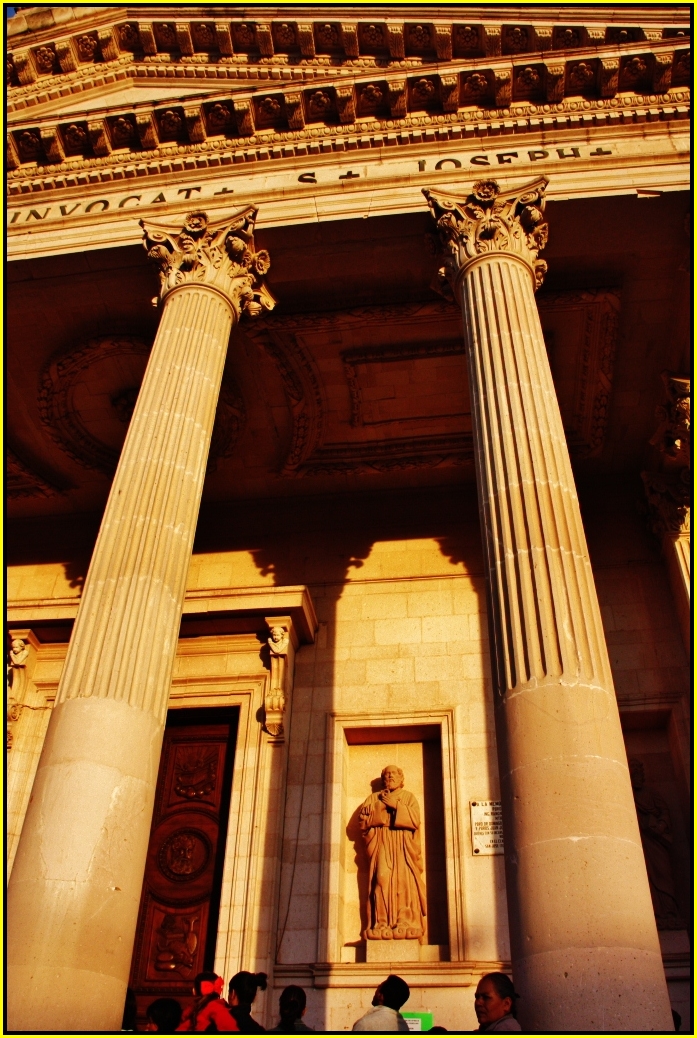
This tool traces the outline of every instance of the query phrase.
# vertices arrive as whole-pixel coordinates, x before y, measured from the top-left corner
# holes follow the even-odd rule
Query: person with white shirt
[[[395,975],[390,975],[376,989],[372,1002],[373,1007],[367,1013],[354,1023],[352,1030],[374,1033],[393,1032],[409,1032],[409,1026],[399,1011],[410,997],[409,985],[401,978]]]

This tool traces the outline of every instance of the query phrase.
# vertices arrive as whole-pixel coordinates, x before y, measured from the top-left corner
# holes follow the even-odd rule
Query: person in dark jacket
[[[147,1024],[145,1028],[146,1032],[173,1033],[179,1026],[182,1019],[182,1008],[179,1002],[172,998],[159,998],[150,1004],[146,1011]]]
[[[247,971],[240,971],[232,977],[229,983],[228,1007],[236,1022],[241,1033],[264,1033],[264,1029],[251,1015],[251,1008],[257,994],[258,990],[266,991],[267,983],[267,974],[261,973],[253,974]]]
[[[193,1005],[187,1008],[183,1014],[182,1023],[176,1028],[177,1032],[204,1032],[208,1031],[231,1032],[238,1032],[239,1028],[226,1003],[220,996],[223,985],[223,979],[212,972],[202,972],[195,977],[193,991],[196,1000]]]
[[[315,1033],[313,1029],[303,1023],[302,1018],[306,1010],[306,996],[304,990],[300,987],[293,984],[284,989],[279,999],[280,1020],[277,1026],[267,1033],[279,1034]]]
[[[506,974],[495,972],[482,977],[477,987],[475,995],[475,1011],[479,1024],[478,1033],[520,1032],[521,1028],[516,1019],[515,1001],[518,997],[511,980]]]

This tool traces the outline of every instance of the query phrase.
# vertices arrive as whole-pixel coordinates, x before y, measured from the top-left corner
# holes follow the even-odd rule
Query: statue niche
[[[404,789],[404,775],[401,769],[389,764],[381,773],[383,788],[366,799],[359,810],[359,823],[369,856],[369,871],[366,940],[419,939],[424,935],[426,911],[426,896],[423,874],[420,834],[420,812],[418,802],[413,794]]]

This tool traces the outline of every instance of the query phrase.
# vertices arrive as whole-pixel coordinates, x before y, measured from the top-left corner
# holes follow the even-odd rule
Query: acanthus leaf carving
[[[228,218],[211,223],[205,211],[190,212],[179,231],[170,223],[140,220],[148,257],[158,269],[160,280],[160,299],[164,300],[170,291],[187,284],[207,285],[218,290],[228,298],[238,315],[242,313],[255,317],[274,308],[275,301],[263,282],[270,265],[270,257],[266,250],[255,251],[254,226],[257,208],[250,206]]]
[[[437,275],[437,289],[448,298],[453,298],[453,287],[462,269],[473,260],[491,252],[506,252],[518,256],[531,268],[537,288],[541,285],[546,269],[546,263],[537,257],[547,242],[548,227],[543,218],[547,178],[540,178],[520,188],[502,192],[494,180],[476,182],[467,198],[458,199],[427,189],[423,191],[435,220],[444,263]]]

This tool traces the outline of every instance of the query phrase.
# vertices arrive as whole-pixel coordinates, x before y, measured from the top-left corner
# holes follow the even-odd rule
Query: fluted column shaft
[[[118,1030],[121,1023],[146,857],[161,744],[188,570],[229,334],[245,297],[252,303],[252,277],[245,272],[225,285],[206,283],[207,264],[201,262],[197,281],[176,275],[176,261],[163,275],[163,313],[111,490],[92,558],[21,837],[8,895],[8,1011],[11,1030]],[[195,214],[194,229],[203,235],[206,214]]]
[[[462,309],[468,358],[481,522],[488,588],[497,738],[503,809],[506,877],[514,982],[521,996],[519,1015],[524,1029],[546,1031],[670,1030],[670,1009],[609,660],[565,436],[534,296],[537,251],[531,239],[523,250],[526,228],[539,227],[539,210],[527,215],[522,209],[532,196],[505,198],[500,226],[495,207],[487,211],[498,185],[474,185],[483,198],[471,198],[458,225],[458,251],[453,252],[448,275]],[[453,226],[447,201],[438,209]],[[539,185],[534,204],[539,206],[544,187]],[[428,198],[433,209],[442,200]]]

